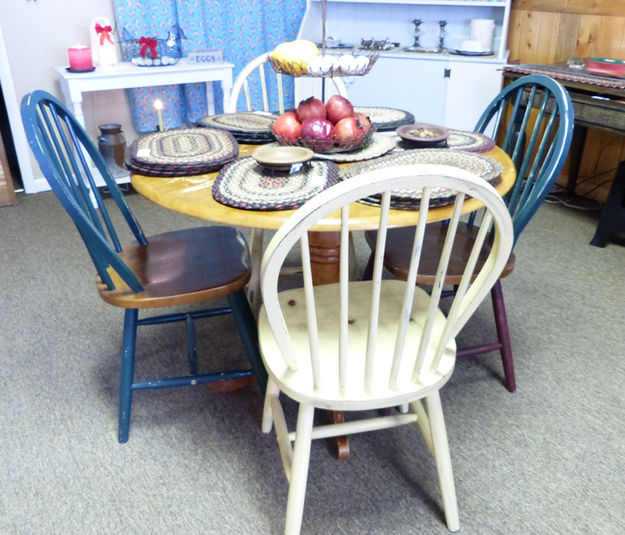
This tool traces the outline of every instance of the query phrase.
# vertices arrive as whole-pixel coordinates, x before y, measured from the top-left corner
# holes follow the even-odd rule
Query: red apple
[[[354,115],[353,107],[349,100],[339,95],[333,95],[326,104],[326,109],[327,119],[334,124],[337,124],[341,119]]]
[[[294,142],[299,138],[301,130],[301,125],[297,118],[297,114],[293,111],[288,111],[277,118],[273,124],[273,131],[280,136],[289,142]]]
[[[307,99],[300,102],[297,108],[297,117],[300,122],[302,122],[307,119],[326,119],[326,109],[322,101],[314,97],[310,97]]]
[[[361,141],[368,130],[361,126],[358,119],[353,116],[349,116],[342,119],[335,124],[335,140],[341,145],[348,145],[356,144]]]
[[[334,135],[334,126],[328,121],[324,119],[315,118],[311,119],[307,119],[302,122],[301,133],[301,137],[313,141],[312,145],[313,150],[326,150],[332,146]]]

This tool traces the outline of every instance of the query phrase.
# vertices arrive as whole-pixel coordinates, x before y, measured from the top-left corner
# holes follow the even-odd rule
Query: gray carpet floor
[[[95,291],[93,269],[76,231],[50,192],[19,197],[18,205],[0,209],[0,533],[4,535],[61,534],[281,534],[288,488],[274,436],[260,432],[262,398],[256,386],[229,393],[214,393],[203,387],[135,393],[130,440],[124,445],[117,444],[117,389],[123,312],[102,302]],[[500,360],[496,354],[460,361],[442,394],[460,508],[461,534],[625,534],[625,379],[624,364],[625,246],[613,243],[604,249],[589,247],[597,215],[544,204],[517,244],[516,272],[503,281],[517,371],[518,391],[511,395],[502,385]],[[351,437],[351,459],[338,461],[328,440],[313,443],[303,534],[446,534],[434,464],[416,427],[404,427]],[[144,327],[138,339],[137,376],[148,378],[163,373],[184,374],[183,325]],[[226,359],[236,365],[246,361],[230,317],[204,320],[198,324],[202,368],[215,369]],[[148,234],[202,223],[157,207],[134,193],[128,199]],[[460,336],[460,344],[493,337],[490,302],[485,303]]]

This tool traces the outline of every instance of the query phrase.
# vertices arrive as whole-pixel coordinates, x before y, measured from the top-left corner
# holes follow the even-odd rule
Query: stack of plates
[[[268,113],[246,112],[236,112],[234,113],[224,114],[204,117],[197,122],[199,126],[214,128],[230,132],[234,137],[238,141],[242,143],[261,144],[274,141],[272,130],[272,125],[278,115]]]
[[[239,150],[237,142],[229,132],[205,128],[190,128],[158,132],[145,135],[134,141],[128,152],[127,167],[134,172],[149,176],[185,176],[202,174],[217,170],[238,157]]]

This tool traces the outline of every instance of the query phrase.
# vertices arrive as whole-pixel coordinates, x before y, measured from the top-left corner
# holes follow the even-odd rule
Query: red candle
[[[68,48],[68,55],[71,71],[85,71],[93,69],[92,51],[90,47],[78,45]]]

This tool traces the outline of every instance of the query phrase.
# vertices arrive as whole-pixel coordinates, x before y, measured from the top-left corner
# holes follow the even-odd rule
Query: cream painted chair
[[[271,113],[277,111],[281,114],[285,111],[283,80],[285,75],[275,72],[268,60],[270,51],[255,58],[246,65],[237,76],[232,87],[227,113],[234,113],[240,109],[239,102],[243,91],[244,98],[244,111]],[[260,262],[263,254],[264,236],[264,229],[254,229],[252,233],[251,246],[252,270],[252,278],[248,286],[248,297],[255,310],[258,306]],[[333,85],[334,91],[344,97],[349,98],[344,84],[340,78],[328,78],[327,81]],[[273,87],[277,93],[278,109],[271,109],[269,95]],[[254,100],[250,87],[256,80],[260,86],[260,98]]]
[[[259,111],[284,113],[285,109],[283,83],[283,75],[274,71],[268,60],[270,51],[257,57],[247,64],[236,77],[232,89],[228,108],[225,113],[233,113],[240,109],[239,102],[242,90],[245,98],[244,109],[248,111]],[[268,86],[270,90],[272,85],[268,83],[269,77],[275,77],[275,85],[278,101],[278,108],[271,111]],[[347,91],[344,84],[340,78],[330,78],[325,79],[334,86],[334,91],[348,99]],[[254,80],[258,80],[260,87],[260,100],[254,100],[249,87]]]
[[[410,165],[376,170],[349,179],[326,190],[302,206],[273,237],[263,257],[261,283],[263,302],[259,318],[259,342],[269,378],[261,429],[267,433],[275,426],[282,461],[290,484],[286,514],[285,534],[298,534],[301,528],[312,439],[331,437],[417,423],[436,462],[446,522],[451,532],[459,529],[457,502],[439,390],[453,373],[456,351],[454,338],[496,282],[512,248],[513,230],[510,216],[502,199],[493,188],[475,175],[453,167],[433,165]],[[382,265],[391,189],[423,188],[419,220],[413,236],[411,270],[407,280],[382,280]],[[372,281],[349,281],[349,203],[377,193],[383,194]],[[486,214],[464,275],[447,316],[439,308],[442,286],[464,199],[470,196],[479,200],[486,206]],[[447,244],[441,254],[437,277],[431,295],[416,286],[421,247],[431,225],[426,224],[430,195],[433,189],[443,187],[457,193],[450,221]],[[316,222],[338,209],[342,211],[340,283],[313,287],[307,233]],[[353,420],[340,424],[313,426],[315,408],[344,411],[386,409],[408,405],[409,412],[382,411],[383,416],[368,418],[356,413]],[[303,262],[303,287],[278,292],[281,268],[289,252],[299,245]],[[282,393],[298,402],[299,410],[295,432],[289,432],[279,397]],[[483,247],[490,248],[488,259],[473,273],[477,259]]]

